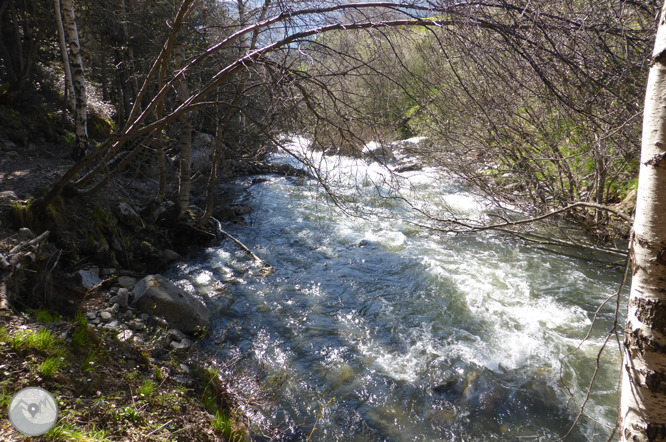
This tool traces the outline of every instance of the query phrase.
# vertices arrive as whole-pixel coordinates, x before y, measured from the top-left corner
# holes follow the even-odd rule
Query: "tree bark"
[[[86,88],[79,42],[78,33],[74,11],[73,0],[63,0],[62,4],[69,48],[70,65],[72,70],[72,79],[75,97],[76,144],[72,155],[74,159],[78,160],[82,158],[86,155],[88,144],[87,121],[87,101]]]
[[[75,100],[76,94],[73,86],[71,69],[67,49],[61,11],[60,0],[54,0],[56,22],[58,30],[59,44],[63,61],[63,65],[65,76],[65,95],[68,107],[71,111],[75,111]]]
[[[640,169],[632,251],[633,277],[625,333],[622,377],[621,414],[622,424],[621,441],[666,441],[666,4],[662,9],[646,92],[644,112]]]
[[[179,119],[181,124],[181,147],[180,162],[178,211],[180,216],[186,213],[189,203],[189,199],[191,180],[191,153],[192,131],[191,112],[188,111],[181,114]],[[175,66],[178,71],[185,66],[185,50],[184,43],[180,37],[174,49],[175,61]],[[178,100],[181,104],[185,102],[189,99],[189,90],[185,76],[182,76],[177,86]]]

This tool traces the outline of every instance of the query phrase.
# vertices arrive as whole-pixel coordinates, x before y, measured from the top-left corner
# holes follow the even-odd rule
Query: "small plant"
[[[131,407],[127,406],[120,409],[116,415],[116,419],[122,419],[130,422],[135,424],[139,424],[143,421],[143,417],[141,416],[140,412],[135,409]]]
[[[164,375],[161,369],[159,369],[161,368],[156,366],[154,372],[154,376],[157,381],[162,382],[164,379]]]
[[[39,374],[46,378],[50,378],[58,372],[60,368],[64,367],[66,365],[64,355],[62,351],[57,351],[54,355],[50,356],[43,362],[39,365],[37,370]]]
[[[156,390],[156,386],[155,382],[148,380],[144,380],[141,386],[138,391],[138,394],[147,397],[153,396]]]
[[[234,442],[244,440],[244,437],[242,433],[234,428],[236,424],[233,418],[228,417],[225,413],[221,413],[218,410],[215,415],[211,420],[211,425],[215,432],[225,437],[226,440]]]
[[[84,372],[91,373],[94,371],[98,360],[98,356],[97,353],[91,350],[88,354],[85,359],[80,366],[80,370]]]
[[[89,432],[82,430],[71,424],[68,424],[61,421],[44,436],[48,439],[47,440],[55,442],[81,442],[106,441],[106,433],[102,430],[97,430],[93,425],[93,429]]]
[[[17,350],[22,349],[36,349],[42,351],[48,351],[53,349],[56,345],[57,341],[48,329],[43,328],[37,332],[33,330],[18,331],[12,335],[8,333],[6,328],[4,327],[0,329],[0,340],[8,343],[13,348]]]
[[[45,309],[41,309],[37,310],[30,310],[30,312],[34,314],[37,321],[45,323],[52,323],[59,322],[62,318],[56,313],[52,313]]]

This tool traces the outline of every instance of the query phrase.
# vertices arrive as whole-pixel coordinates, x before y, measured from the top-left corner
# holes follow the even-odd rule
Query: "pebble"
[[[144,342],[143,338],[141,336],[137,335],[136,334],[133,338],[133,342],[139,344],[143,344]]]
[[[117,336],[117,338],[120,342],[124,342],[128,340],[133,337],[134,333],[132,331],[128,330],[123,330],[125,331],[121,331]]]
[[[113,287],[109,290],[109,294],[112,296],[116,295],[119,292],[120,288],[121,287]]]
[[[106,327],[109,329],[113,329],[119,327],[120,324],[118,320],[113,320],[107,324]]]
[[[101,323],[100,319],[96,319],[98,318],[95,319],[91,321],[90,320],[90,324],[94,325],[95,326]]]
[[[148,321],[150,319],[150,315],[146,313],[143,313],[139,316],[142,321]]]
[[[190,373],[190,369],[187,365],[183,364],[180,364],[180,367],[183,371],[184,372],[189,374]]]
[[[107,311],[103,311],[99,313],[99,318],[104,322],[111,322],[111,321],[113,317],[112,313],[111,313]]]
[[[170,343],[169,347],[173,349],[174,350],[187,350],[191,348],[194,344],[191,340],[187,339],[183,339],[181,342],[173,341]]]
[[[92,321],[96,319],[96,314],[93,312],[88,312],[86,316],[88,320]]]
[[[113,303],[112,308],[111,306],[110,312],[113,314],[118,313],[120,309],[120,305],[117,303]]]

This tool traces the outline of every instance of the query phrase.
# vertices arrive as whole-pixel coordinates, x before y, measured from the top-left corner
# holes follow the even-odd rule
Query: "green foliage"
[[[82,442],[107,441],[106,436],[106,432],[102,430],[98,430],[95,426],[89,431],[85,431],[69,423],[67,423],[61,420],[44,436],[48,441],[59,442]]]
[[[141,424],[144,419],[140,412],[132,407],[128,406],[122,408],[115,413],[114,420],[118,421],[123,420],[130,422],[136,425]]]
[[[37,321],[45,323],[53,323],[61,321],[62,317],[56,313],[52,313],[45,309],[41,309],[37,310],[28,310],[29,312],[34,314]]]
[[[34,349],[45,352],[54,349],[57,343],[56,339],[47,328],[43,328],[38,331],[30,330],[19,331],[12,335],[8,333],[6,327],[2,327],[0,330],[0,340],[7,343],[13,348],[17,350],[22,349]]]
[[[150,397],[154,395],[156,391],[157,386],[156,386],[155,382],[154,382],[150,380],[144,380],[138,391],[138,395],[145,397]]]
[[[66,366],[66,360],[65,362],[64,352],[61,350],[50,356],[38,366],[37,370],[39,374],[46,378],[50,378],[54,376],[60,369]]]
[[[98,363],[99,357],[98,353],[92,350],[91,350],[81,364],[79,368],[82,372],[90,373],[94,372],[96,367]]]
[[[212,419],[211,417],[211,425],[215,432],[223,436],[228,441],[237,442],[243,441],[245,438],[243,432],[236,429],[237,424],[234,419],[225,414],[218,411]]]

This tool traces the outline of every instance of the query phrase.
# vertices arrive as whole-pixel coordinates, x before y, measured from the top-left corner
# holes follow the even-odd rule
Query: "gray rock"
[[[30,143],[28,147],[28,150],[33,152],[37,150],[37,146],[33,143]]]
[[[136,334],[133,338],[133,342],[139,344],[143,344],[145,342],[143,338],[141,336],[137,335]]]
[[[108,276],[113,275],[116,271],[116,269],[114,268],[102,268],[100,271],[100,276]]]
[[[190,369],[187,365],[183,364],[180,364],[180,367],[182,371],[188,374],[190,373]]]
[[[113,296],[110,300],[110,303],[114,304],[115,303],[119,304],[120,306],[124,308],[128,306],[129,302],[129,292],[126,288],[122,288],[118,290],[117,295]]]
[[[120,288],[121,287],[113,287],[109,289],[109,293],[111,296],[115,295],[119,292]]]
[[[162,275],[149,275],[137,283],[132,292],[134,299],[131,305],[141,311],[152,315],[161,316],[167,320],[173,327],[188,333],[191,333],[208,328],[210,324],[210,314],[208,309],[201,300],[183,291]]]
[[[170,348],[177,351],[184,351],[190,349],[194,344],[191,340],[187,339],[183,339],[183,340],[179,342],[175,341],[172,341],[169,345]]]
[[[89,289],[94,287],[102,282],[100,278],[94,273],[88,270],[80,270],[76,273],[80,279],[82,287]]]
[[[111,312],[105,311],[103,311],[99,313],[99,319],[103,322],[108,323],[112,321],[113,320],[113,316]]]
[[[120,306],[118,303],[114,303],[110,309],[109,310],[111,313],[115,315],[116,314],[120,311]]]
[[[182,341],[188,337],[181,331],[176,329],[171,329],[170,331],[169,329],[167,336],[173,340],[178,342]]]
[[[129,204],[123,202],[118,205],[118,217],[120,221],[130,227],[135,231],[140,231],[144,229],[145,225],[140,217]]]
[[[150,319],[150,315],[146,314],[148,313],[143,313],[138,317],[143,321],[148,321]]]
[[[132,331],[128,330],[123,330],[117,335],[117,339],[122,342],[124,342],[132,338],[134,334]]]
[[[183,384],[188,384],[192,381],[190,379],[185,376],[178,375],[173,378],[177,381],[176,382]]]
[[[0,199],[18,200],[19,199],[15,192],[13,191],[3,191],[1,192],[0,193]]]
[[[95,320],[97,316],[96,315],[94,312],[90,312],[86,314],[87,319],[91,321]]]
[[[128,326],[132,329],[136,331],[142,331],[146,329],[146,325],[143,322],[139,320],[133,320],[128,323]]]
[[[163,258],[166,263],[171,263],[179,261],[183,259],[183,257],[176,252],[170,249],[165,249],[163,252]]]
[[[120,324],[119,321],[114,319],[115,320],[113,320],[106,324],[106,328],[110,329],[114,329],[119,327]]]
[[[95,319],[91,321],[90,320],[90,324],[94,326],[100,325],[101,321],[100,319]]]
[[[126,288],[131,286],[135,284],[137,279],[129,276],[121,276],[118,280],[118,285],[122,288]]]
[[[158,348],[151,352],[151,356],[156,359],[159,359],[169,354],[169,350],[164,348]]]
[[[34,233],[28,228],[27,227],[23,227],[19,229],[20,236],[24,238],[25,239],[34,239],[35,237]]]

